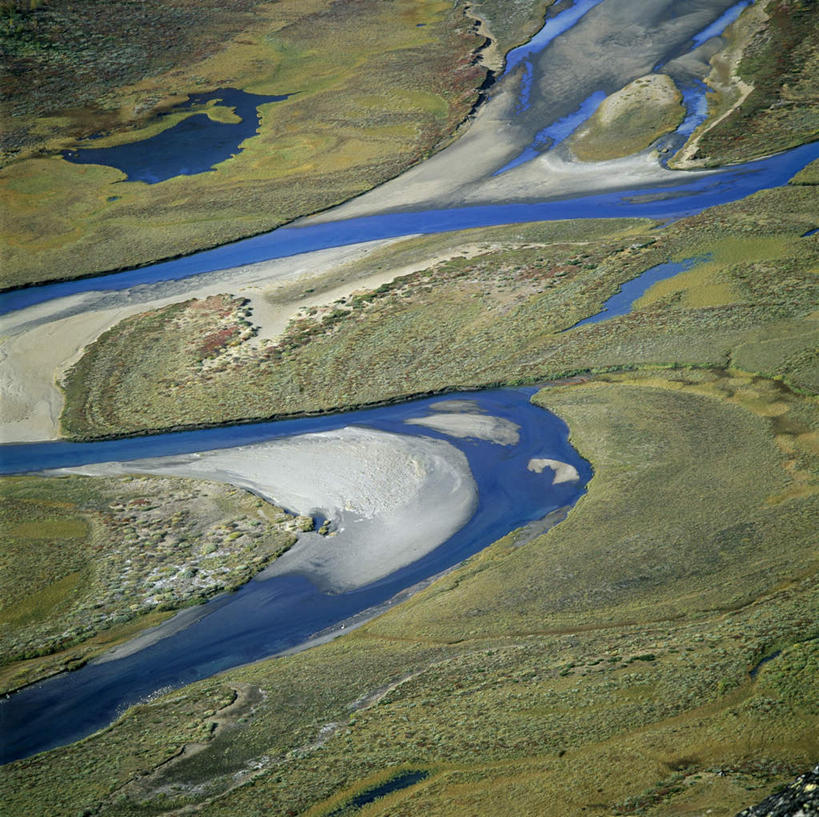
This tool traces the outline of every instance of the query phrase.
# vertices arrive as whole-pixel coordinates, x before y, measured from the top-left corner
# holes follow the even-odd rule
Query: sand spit
[[[78,294],[32,306],[3,316],[3,334],[0,338],[0,389],[4,395],[0,408],[0,443],[25,442],[58,439],[63,396],[59,383],[65,371],[80,358],[86,346],[125,318],[187,299],[227,293],[250,300],[252,322],[259,328],[252,344],[279,337],[290,321],[312,306],[323,306],[363,289],[371,289],[411,273],[457,257],[472,257],[486,251],[477,245],[436,252],[421,252],[412,263],[373,272],[363,263],[373,252],[414,237],[410,235],[394,239],[367,242],[288,257],[120,291],[97,291]]]
[[[422,418],[415,418],[404,421],[408,424],[418,425],[434,429],[448,435],[460,438],[474,438],[489,441],[503,446],[516,445],[519,441],[519,432],[520,426],[512,421],[497,417],[463,412],[465,413],[441,413]]]
[[[347,426],[340,430],[302,435],[248,446],[191,454],[123,462],[112,462],[54,471],[102,476],[129,473],[144,473],[181,476],[225,482],[250,490],[295,512],[329,519],[331,534],[304,533],[294,547],[261,574],[262,578],[288,573],[304,574],[325,592],[344,592],[363,586],[412,563],[442,543],[467,522],[477,506],[477,489],[464,454],[445,441]]]
[[[562,483],[578,481],[580,477],[576,468],[570,464],[557,460],[545,458],[534,458],[529,461],[527,468],[534,473],[542,473],[544,469],[549,468],[554,472],[552,483],[554,485]]]

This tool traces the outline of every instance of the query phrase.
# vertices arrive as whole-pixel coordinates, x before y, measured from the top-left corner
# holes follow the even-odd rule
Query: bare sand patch
[[[574,482],[580,479],[579,473],[573,465],[552,459],[544,458],[534,458],[529,461],[527,469],[535,473],[541,473],[547,468],[551,469],[554,474],[552,482],[553,485],[569,482]]]
[[[473,438],[485,440],[502,445],[516,445],[519,441],[519,425],[503,418],[473,413],[444,413],[422,418],[414,418],[406,420],[407,424],[419,425],[437,430],[443,433],[460,438]]]
[[[350,591],[388,575],[428,553],[455,533],[473,514],[477,504],[477,490],[464,454],[445,441],[353,427],[309,434],[247,446],[184,455],[90,465],[52,472],[97,475],[140,473],[183,476],[225,482],[245,488],[300,514],[325,516],[331,523],[331,535],[303,533],[296,545],[259,575],[261,579],[288,573],[303,574],[323,590],[333,592]]]

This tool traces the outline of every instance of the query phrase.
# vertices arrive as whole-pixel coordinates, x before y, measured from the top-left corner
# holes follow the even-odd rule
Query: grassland
[[[7,116],[16,157],[0,170],[0,195],[6,204],[0,237],[3,247],[2,286],[86,275],[194,251],[262,231],[356,195],[417,162],[450,137],[475,104],[487,71],[476,63],[475,52],[484,42],[462,7],[438,0],[340,3],[326,0],[229,3],[224,8],[181,1],[173,3],[105,4],[48,3],[27,15],[5,12],[6,47],[11,56],[6,84],[18,100]],[[293,94],[288,100],[263,106],[259,134],[243,143],[243,150],[209,173],[176,177],[155,185],[125,181],[121,171],[99,165],[75,165],[54,154],[92,133],[103,133],[109,143],[137,141],[155,133],[158,114],[172,110],[190,94],[230,86],[254,93]],[[96,79],[84,82],[85,70],[68,70],[79,60]],[[183,31],[178,21],[191,13],[190,31]],[[95,71],[95,65],[111,62],[111,71]]]
[[[638,370],[542,390],[536,399],[569,422],[574,443],[596,469],[587,493],[564,522],[521,547],[514,532],[401,606],[338,641],[294,656],[237,669],[131,711],[93,739],[5,767],[0,774],[6,804],[32,815],[154,815],[197,804],[206,815],[445,815],[514,813],[526,815],[679,815],[703,812],[729,817],[808,767],[816,755],[816,563],[813,537],[816,508],[816,403],[777,382],[733,370]],[[355,796],[409,768],[429,772],[425,780],[360,808],[351,807]],[[256,690],[256,703],[203,742],[231,690]],[[65,781],[56,797],[52,780]],[[186,743],[198,751],[179,754]]]
[[[66,404],[62,425],[70,436],[85,438],[197,423],[214,423],[362,404],[434,390],[482,386],[505,382],[531,382],[636,365],[732,365],[782,377],[796,388],[817,389],[815,317],[817,238],[801,236],[815,221],[815,187],[806,184],[761,192],[739,203],[719,207],[656,231],[649,222],[581,222],[496,228],[399,243],[370,262],[375,265],[441,247],[441,241],[470,248],[469,257],[456,258],[306,313],[277,341],[240,340],[206,363],[200,359],[200,338],[228,332],[223,318],[208,318],[202,302],[177,305],[130,319],[94,342],[65,379]],[[570,330],[582,317],[595,313],[620,284],[661,261],[710,255],[710,260],[650,291],[629,315]],[[237,339],[253,316],[228,320]],[[199,315],[196,331],[177,332],[192,311]]]
[[[712,69],[707,81],[715,92],[709,96],[709,118],[693,135],[685,152],[694,163],[710,165],[740,162],[781,151],[816,139],[819,132],[819,115],[816,108],[819,50],[819,7],[810,0],[770,0],[763,6],[750,7],[727,33],[727,48],[711,60]]]
[[[220,484],[178,479],[137,477],[106,480],[75,476],[55,478],[6,476],[0,483],[0,507],[4,542],[0,557],[1,693],[70,667],[76,667],[102,651],[168,616],[170,611],[242,585],[295,542],[295,530],[308,523],[245,492]]]
[[[542,27],[544,19],[551,7],[561,5],[553,0],[472,0],[470,7],[484,22],[499,54],[504,55],[514,47],[526,42]]]
[[[429,389],[580,375],[538,393],[535,400],[567,420],[575,446],[595,467],[588,490],[564,522],[533,540],[516,530],[405,603],[337,641],[294,656],[236,669],[183,691],[218,705],[233,689],[254,689],[257,703],[203,740],[215,717],[195,709],[187,726],[197,739],[180,734],[171,697],[134,711],[97,737],[3,769],[0,784],[13,798],[25,783],[31,814],[155,815],[195,806],[207,815],[277,814],[307,817],[492,814],[680,817],[700,813],[729,817],[808,768],[816,756],[817,651],[815,522],[817,509],[816,237],[801,237],[815,224],[815,192],[810,171],[793,184],[659,228],[645,221],[530,224],[406,240],[360,262],[360,273],[460,246],[464,255],[303,315],[275,344],[249,337],[198,363],[199,339],[216,329],[253,321],[242,302],[227,296],[208,302],[223,312],[218,321],[200,301],[134,319],[91,347],[67,381],[66,427],[77,434],[106,433],[135,417],[127,394],[113,389],[102,365],[112,355],[128,372],[156,348],[191,423],[227,419],[264,402],[266,412],[314,409]],[[647,291],[631,314],[572,330],[575,321],[596,311],[619,284],[658,262],[702,255],[703,263]],[[364,806],[355,799],[411,769],[426,778]],[[202,321],[183,349],[163,327],[196,313]],[[150,751],[134,765],[125,763],[141,724],[150,725]],[[155,424],[163,426],[162,389],[156,388],[132,404],[151,405]],[[86,403],[109,397],[104,418],[81,409],[78,390],[91,382]],[[56,804],[48,782],[56,778],[73,781]]]

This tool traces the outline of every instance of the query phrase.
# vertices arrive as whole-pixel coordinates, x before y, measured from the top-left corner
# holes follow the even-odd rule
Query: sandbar
[[[258,576],[262,579],[286,573],[304,574],[324,592],[347,592],[371,583],[422,557],[446,540],[469,520],[477,506],[477,489],[464,453],[446,441],[348,426],[339,430],[301,435],[253,445],[189,454],[122,462],[111,462],[49,472],[103,476],[130,473],[145,473],[215,480],[248,489],[296,513],[326,518],[331,524],[331,534],[304,533],[292,548]]]
[[[519,441],[519,425],[507,419],[481,414],[465,412],[457,413],[439,413],[426,417],[409,419],[404,422],[408,424],[424,426],[458,438],[472,438],[485,440],[502,445],[516,445]]]
[[[553,485],[569,482],[574,482],[580,479],[579,473],[573,465],[552,459],[544,458],[534,458],[529,461],[527,468],[530,471],[541,474],[546,467],[553,471],[554,475],[552,482]]]

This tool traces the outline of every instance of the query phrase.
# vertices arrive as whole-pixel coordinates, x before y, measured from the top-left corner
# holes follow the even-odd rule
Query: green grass
[[[293,518],[247,493],[226,486],[178,479],[120,478],[109,480],[73,476],[63,478],[7,477],[0,480],[0,513],[4,535],[0,556],[0,646],[3,656],[0,666],[0,689],[7,690],[84,661],[145,626],[154,624],[171,610],[240,586],[295,541]]]
[[[645,149],[661,136],[675,129],[684,118],[685,110],[682,104],[682,96],[672,80],[665,75],[650,75],[633,81],[616,93],[607,97],[585,124],[569,138],[568,143],[575,155],[583,161],[603,161],[631,155]]]

